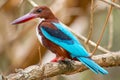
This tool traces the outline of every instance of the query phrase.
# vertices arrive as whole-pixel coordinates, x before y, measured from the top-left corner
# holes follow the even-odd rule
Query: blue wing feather
[[[64,27],[65,26],[60,23],[57,23],[53,22],[52,24],[54,25],[63,32],[70,37],[77,43],[80,44],[80,43],[76,37],[67,29]]]
[[[59,23],[55,23],[55,22],[51,24],[55,25],[55,27],[57,27],[60,31],[61,29],[61,32],[65,33],[63,34],[68,36],[72,39],[69,40],[64,40],[52,35],[47,31],[49,30],[47,30],[42,27],[41,26],[41,30],[44,36],[51,41],[56,44],[60,46],[69,52],[71,56],[71,57],[75,58],[73,57],[80,57],[80,56],[84,57],[88,57],[90,55],[88,53],[84,48],[79,42],[75,36],[61,24]],[[75,43],[71,44],[68,43],[71,42],[71,40]]]
[[[67,35],[60,30],[58,29],[54,29],[49,27],[43,26],[42,27],[46,32],[52,36],[53,36],[59,41],[64,42],[69,44],[73,44],[74,43],[72,39]]]

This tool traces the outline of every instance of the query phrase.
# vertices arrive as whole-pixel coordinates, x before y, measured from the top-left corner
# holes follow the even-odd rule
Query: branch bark
[[[5,76],[3,80],[42,80],[42,79],[51,77],[63,74],[69,75],[70,74],[79,73],[77,72],[82,72],[88,69],[89,68],[87,68],[80,62],[76,61],[66,60],[67,61],[53,62],[55,63],[51,62],[43,65],[33,65],[28,67],[24,69],[17,69],[16,73],[9,74],[8,76]],[[120,66],[120,51],[118,52],[110,52],[105,54],[93,56],[92,59],[96,62],[103,67],[110,67],[115,66],[113,67],[118,66]]]
[[[114,7],[120,9],[120,5],[112,1],[108,0],[99,0],[113,6]]]

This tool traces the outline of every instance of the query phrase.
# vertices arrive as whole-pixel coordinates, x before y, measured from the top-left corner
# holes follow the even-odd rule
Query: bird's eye
[[[39,13],[43,11],[41,9],[37,9],[36,12]]]

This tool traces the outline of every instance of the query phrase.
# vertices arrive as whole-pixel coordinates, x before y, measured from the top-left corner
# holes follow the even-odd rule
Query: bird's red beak
[[[37,17],[37,14],[29,13],[13,21],[12,24],[18,24],[23,23]]]

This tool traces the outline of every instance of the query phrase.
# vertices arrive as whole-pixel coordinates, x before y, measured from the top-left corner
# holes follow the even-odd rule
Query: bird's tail
[[[78,57],[77,59],[79,60],[85,65],[89,68],[94,72],[97,74],[100,73],[104,75],[104,74],[108,74],[108,72],[104,69],[101,67],[91,59],[90,58],[82,57]]]

